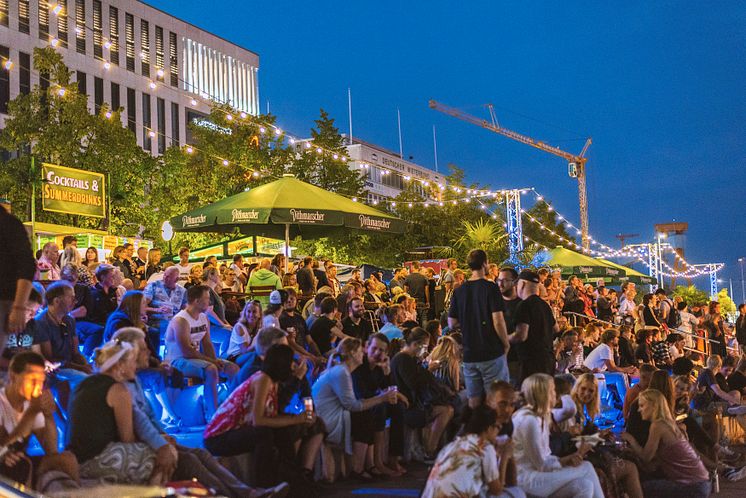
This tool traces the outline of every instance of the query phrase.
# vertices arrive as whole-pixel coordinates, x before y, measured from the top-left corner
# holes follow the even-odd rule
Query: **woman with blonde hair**
[[[347,454],[352,454],[352,465],[351,476],[357,480],[369,481],[374,478],[363,468],[368,447],[373,444],[374,434],[374,420],[371,408],[387,402],[395,405],[400,400],[407,404],[406,398],[394,389],[389,389],[369,399],[356,399],[354,390],[351,373],[363,363],[364,351],[360,339],[348,337],[342,340],[330,358],[327,370],[321,375],[313,386],[312,393],[318,415],[325,424],[327,432],[327,441],[341,445]]]
[[[582,445],[577,452],[560,458],[551,454],[549,443],[549,435],[551,420],[551,410],[555,404],[554,380],[551,376],[544,374],[533,374],[523,381],[520,389],[527,404],[513,415],[514,430],[513,434],[514,454],[518,477],[518,486],[528,495],[542,497],[563,497],[604,498],[598,477],[590,463],[582,459],[589,450],[588,445]]]
[[[241,367],[248,357],[245,354],[254,349],[253,342],[262,324],[262,310],[261,303],[257,300],[253,300],[247,302],[243,308],[236,324],[233,326],[226,354],[227,359],[235,362]]]
[[[655,389],[647,389],[641,393],[638,399],[640,413],[643,419],[651,423],[649,436],[644,447],[640,445],[634,437],[627,433],[622,434],[622,438],[629,443],[632,450],[642,461],[646,465],[656,462],[665,479],[652,479],[643,482],[643,488],[646,496],[684,496],[692,498],[705,498],[710,495],[711,485],[708,473],[699,457],[674,419],[669,406],[669,401],[664,394]]]
[[[447,386],[455,393],[461,392],[461,377],[460,379],[461,357],[461,347],[453,337],[449,336],[441,336],[436,345],[431,352],[427,359],[428,363],[428,368],[440,382]]]
[[[137,354],[137,347],[127,342],[110,341],[94,351],[96,373],[84,379],[76,389],[70,410],[69,439],[68,447],[80,462],[80,477],[86,479],[94,479],[109,483],[144,484],[162,484],[159,475],[151,475],[155,462],[155,453],[147,444],[138,441],[133,428],[132,398],[124,382],[135,377]]]
[[[598,381],[593,373],[585,373],[578,377],[571,391],[571,396],[576,406],[576,410],[575,423],[581,428],[581,432],[585,431],[596,432],[596,427],[594,421],[600,413],[600,397]]]

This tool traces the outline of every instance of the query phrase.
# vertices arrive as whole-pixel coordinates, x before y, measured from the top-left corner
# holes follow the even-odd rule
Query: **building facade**
[[[428,168],[400,158],[398,154],[381,147],[354,138],[351,144],[346,146],[350,161],[350,167],[361,171],[366,179],[366,187],[369,202],[374,203],[389,199],[394,199],[403,191],[411,186],[416,191],[423,195],[430,190],[426,188],[430,183],[444,185],[446,181],[445,176]]]
[[[103,109],[121,109],[122,123],[135,133],[139,146],[155,155],[163,153],[168,146],[189,142],[187,123],[209,115],[209,100],[226,103],[241,112],[257,115],[259,111],[258,77],[259,59],[257,54],[137,0],[0,0],[0,127],[4,119],[8,102],[20,94],[29,92],[34,85],[49,85],[45,78],[32,68],[33,47],[52,46],[61,53],[66,64],[71,70],[80,92],[87,94],[91,113]]]

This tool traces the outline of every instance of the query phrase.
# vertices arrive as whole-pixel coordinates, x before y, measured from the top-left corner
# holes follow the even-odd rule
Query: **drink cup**
[[[305,397],[304,399],[303,397],[304,408],[306,412],[309,416],[314,412],[314,406],[313,399],[310,397]]]

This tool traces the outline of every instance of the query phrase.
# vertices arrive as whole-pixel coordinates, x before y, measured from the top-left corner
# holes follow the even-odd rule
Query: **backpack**
[[[682,322],[680,312],[676,308],[671,300],[667,299],[666,302],[670,308],[668,314],[666,323],[669,329],[675,329],[679,327]]]

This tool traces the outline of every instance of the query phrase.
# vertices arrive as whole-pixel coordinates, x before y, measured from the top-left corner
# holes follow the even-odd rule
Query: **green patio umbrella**
[[[626,269],[618,265],[614,266],[608,262],[598,259],[558,246],[547,252],[547,258],[543,264],[552,267],[560,267],[565,275],[575,274],[586,278],[601,277],[609,277],[619,279],[626,276]]]
[[[258,235],[285,239],[286,251],[291,237],[300,236],[309,237],[321,237],[351,229],[378,233],[399,234],[404,232],[404,222],[396,217],[350,199],[299,180],[292,175],[283,175],[283,178],[190,211],[170,220],[173,230],[179,232],[231,232],[237,229],[244,235]]]
[[[613,267],[618,268],[626,272],[626,280],[638,284],[651,284],[655,283],[655,279],[649,276],[637,271],[633,269],[607,260],[602,258],[596,258],[596,259]]]

